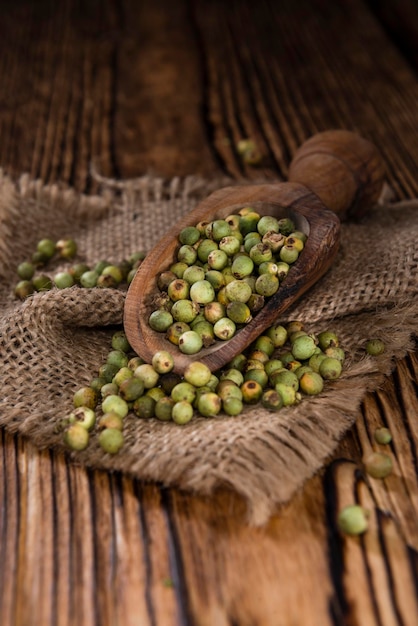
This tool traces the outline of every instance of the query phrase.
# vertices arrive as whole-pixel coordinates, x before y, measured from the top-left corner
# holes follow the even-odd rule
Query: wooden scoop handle
[[[147,255],[130,286],[125,303],[124,320],[125,331],[132,348],[148,363],[157,350],[167,350],[174,355],[176,372],[181,373],[192,360],[204,361],[213,372],[222,367],[252,342],[325,273],[332,263],[338,250],[340,223],[337,213],[340,217],[360,213],[378,199],[385,171],[374,146],[357,135],[346,131],[328,131],[310,138],[296,153],[288,171],[291,182],[285,183],[229,187],[214,192],[174,226]],[[174,262],[175,253],[179,246],[178,237],[180,230],[204,220],[221,219],[248,204],[262,214],[292,217],[297,229],[306,233],[308,237],[304,250],[275,295],[268,299],[264,307],[251,322],[239,330],[233,338],[225,342],[219,341],[195,355],[184,355],[160,333],[153,331],[147,323],[153,308],[152,300],[157,291],[156,281],[158,274]]]

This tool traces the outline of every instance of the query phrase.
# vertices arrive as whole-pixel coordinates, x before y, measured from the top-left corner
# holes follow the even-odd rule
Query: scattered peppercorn
[[[365,509],[359,505],[348,505],[339,512],[338,519],[338,525],[340,529],[344,534],[353,535],[359,535],[363,533],[367,530],[368,526],[367,513]]]
[[[383,341],[380,339],[376,338],[374,339],[370,339],[366,344],[366,353],[371,356],[378,356],[382,354],[385,350],[385,345]]]

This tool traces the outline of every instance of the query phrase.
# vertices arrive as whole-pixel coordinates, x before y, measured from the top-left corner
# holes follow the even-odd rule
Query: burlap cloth
[[[303,483],[324,464],[347,429],[354,423],[364,393],[377,388],[396,360],[412,349],[417,328],[418,200],[376,205],[361,223],[343,225],[341,249],[334,267],[283,319],[300,319],[313,331],[335,328],[348,355],[343,375],[337,382],[327,384],[323,395],[273,414],[258,407],[248,408],[239,417],[195,418],[184,427],[154,419],[142,420],[133,414],[126,417],[125,444],[119,455],[111,456],[101,451],[94,433],[87,451],[68,455],[74,461],[92,468],[120,470],[145,481],[154,481],[206,495],[219,486],[229,486],[247,499],[249,520],[255,524],[263,524],[278,504],[286,502]],[[41,448],[63,449],[62,435],[54,431],[58,420],[70,412],[73,392],[94,377],[110,349],[110,337],[122,322],[125,292],[108,289],[84,289],[76,287],[33,295],[23,302],[13,298],[17,264],[30,256],[40,238],[73,236],[79,245],[80,259],[92,264],[103,258],[117,262],[139,249],[149,249],[176,220],[222,182],[210,184],[191,178],[168,181],[146,177],[118,185],[104,185],[100,195],[86,196],[56,185],[48,186],[24,176],[16,183],[0,172],[0,335],[1,375],[0,424],[10,431],[24,435]],[[386,352],[376,359],[365,355],[364,342],[375,335],[386,342]]]

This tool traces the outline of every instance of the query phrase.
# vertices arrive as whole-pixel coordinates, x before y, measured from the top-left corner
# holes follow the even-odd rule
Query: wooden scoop
[[[340,220],[348,216],[359,215],[378,199],[384,179],[384,168],[376,148],[368,141],[349,131],[335,130],[317,134],[304,143],[295,154],[289,169],[289,183],[235,186],[224,188],[213,193],[177,223],[170,230],[147,255],[134,277],[127,294],[124,312],[124,327],[128,340],[137,354],[149,363],[157,351],[166,350],[174,355],[176,373],[182,373],[191,361],[201,360],[213,371],[218,370],[244,349],[271,325],[329,269],[337,253],[339,242]],[[245,206],[251,206],[260,214],[291,218],[298,229],[309,235],[304,249],[275,294],[267,300],[262,310],[255,315],[252,321],[238,331],[232,339],[225,341],[218,340],[212,345],[193,355],[186,355],[166,339],[164,334],[152,330],[148,324],[149,317],[154,308],[152,301],[158,290],[156,282],[158,275],[174,262],[176,251],[179,247],[178,234],[184,227],[194,225],[203,220],[221,219]]]

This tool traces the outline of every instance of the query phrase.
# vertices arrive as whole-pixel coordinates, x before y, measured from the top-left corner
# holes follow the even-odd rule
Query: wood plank
[[[393,35],[388,36],[365,3],[358,0],[327,4],[321,1],[276,2],[148,2],[88,0],[81,5],[65,0],[57,8],[44,0],[34,3],[9,3],[0,23],[2,92],[0,98],[0,163],[16,175],[25,170],[48,181],[63,180],[84,191],[96,190],[88,171],[93,158],[104,176],[138,176],[150,171],[167,176],[197,173],[209,176],[226,173],[236,178],[286,178],[288,163],[297,146],[313,132],[333,126],[355,129],[377,142],[387,163],[389,180],[399,198],[418,194],[416,105],[418,89],[415,71]],[[242,501],[225,490],[212,497],[198,497],[68,465],[60,454],[38,453],[26,440],[0,433],[0,623],[26,625],[33,620],[46,626],[138,624],[293,625],[412,624],[417,612],[417,462],[416,389],[418,358],[414,353],[400,363],[381,391],[366,398],[356,427],[342,441],[326,473],[313,477],[299,494],[262,529],[248,528]],[[361,458],[373,446],[373,428],[383,422],[393,431],[394,474],[383,481],[369,480],[362,472]],[[361,539],[341,537],[334,523],[340,506],[356,499],[372,511],[370,533]],[[260,169],[241,161],[235,142],[247,135],[256,139],[266,160]],[[410,15],[410,0],[403,0],[397,15]]]

